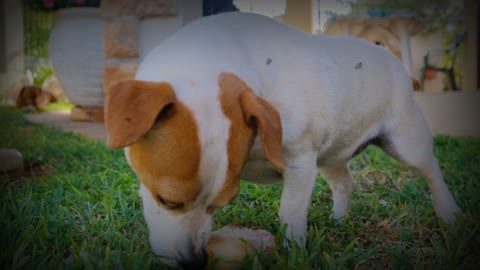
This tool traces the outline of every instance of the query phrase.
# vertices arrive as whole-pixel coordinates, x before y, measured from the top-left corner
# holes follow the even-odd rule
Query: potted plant
[[[48,0],[42,0],[44,8],[55,10],[54,26],[50,34],[48,45],[48,55],[59,81],[63,88],[66,96],[70,102],[76,105],[88,107],[102,107],[104,102],[103,91],[103,72],[104,68],[103,45],[103,28],[102,19],[100,15],[99,1],[85,0],[66,0],[62,1]]]

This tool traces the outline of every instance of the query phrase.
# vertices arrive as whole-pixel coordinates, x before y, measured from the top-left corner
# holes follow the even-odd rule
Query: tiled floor
[[[61,129],[78,133],[91,138],[106,141],[106,132],[105,128],[104,123],[95,122],[79,121],[72,121],[70,118],[70,110],[62,110],[60,111],[51,112],[45,113],[34,113],[26,115],[27,120],[31,121],[31,122],[44,124],[48,126],[61,128]]]

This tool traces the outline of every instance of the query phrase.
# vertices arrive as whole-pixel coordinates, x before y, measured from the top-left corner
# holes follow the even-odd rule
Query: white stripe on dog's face
[[[197,125],[191,111],[181,102],[177,101],[169,114],[161,117],[150,131],[128,148],[125,152],[131,165],[142,184],[140,192],[144,206],[144,215],[149,231],[149,238],[153,251],[159,255],[170,258],[164,261],[170,263],[192,257],[195,251],[200,252],[210,231],[211,215],[207,213],[206,202],[202,195],[206,192],[201,176],[201,165],[204,158]]]
[[[219,78],[212,87],[217,91],[217,99],[200,95],[188,98],[183,97],[181,93],[177,94],[178,98],[167,117],[163,117],[141,138],[124,151],[128,161],[142,183],[140,194],[143,200],[144,214],[149,231],[149,237],[153,251],[157,254],[172,259],[165,259],[166,263],[172,264],[201,250],[209,239],[211,231],[211,221],[214,210],[230,202],[238,193],[240,172],[246,160],[256,132],[246,124],[239,101],[240,93],[248,90],[245,85],[239,88],[229,85],[234,81],[227,75]],[[201,87],[191,83],[188,87]]]
[[[211,215],[207,215],[199,208],[183,213],[177,213],[170,211],[159,205],[157,201],[153,198],[151,191],[142,184],[141,185],[139,193],[142,199],[144,217],[149,229],[149,239],[153,252],[163,257],[162,260],[166,263],[173,266],[178,266],[178,260],[192,256],[190,253],[195,251],[199,252],[209,239],[211,230]],[[193,239],[196,239],[196,244],[192,243]]]

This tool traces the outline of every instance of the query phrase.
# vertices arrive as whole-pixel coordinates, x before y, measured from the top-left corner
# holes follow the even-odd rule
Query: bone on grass
[[[265,230],[244,228],[236,225],[230,224],[217,231],[212,232],[212,235],[207,245],[206,249],[209,256],[209,263],[214,263],[216,269],[230,269],[240,266],[245,257],[254,255],[257,251],[266,254],[272,253],[275,249],[275,238],[272,234]]]

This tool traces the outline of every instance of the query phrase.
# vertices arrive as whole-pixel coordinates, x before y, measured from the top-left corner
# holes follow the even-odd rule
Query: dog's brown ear
[[[164,108],[176,102],[176,97],[172,87],[169,83],[151,82],[132,80],[126,80],[115,85],[106,93],[105,112],[105,120],[107,132],[107,145],[112,148],[119,148],[131,145],[139,139],[152,128],[157,117]]]
[[[257,131],[261,142],[262,147],[268,160],[274,165],[276,169],[283,173],[285,168],[282,158],[281,150],[282,146],[282,130],[281,119],[279,114],[275,107],[265,100],[257,96],[252,91],[244,91],[240,96],[240,103],[247,122],[254,121],[257,127]]]

